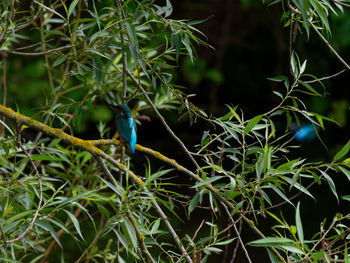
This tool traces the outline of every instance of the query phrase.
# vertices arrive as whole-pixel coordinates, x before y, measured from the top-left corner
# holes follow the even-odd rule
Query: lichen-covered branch
[[[72,145],[82,149],[88,151],[93,155],[101,157],[106,160],[119,169],[123,171],[129,175],[135,184],[139,185],[150,199],[154,208],[158,214],[162,219],[173,239],[183,255],[185,255],[187,262],[192,262],[181,241],[177,234],[171,225],[167,217],[158,204],[152,193],[147,189],[143,180],[139,178],[136,174],[131,171],[124,165],[117,161],[100,149],[93,144],[93,141],[86,141],[70,135],[66,133],[61,129],[51,127],[33,119],[16,112],[9,108],[0,105],[0,114],[14,121],[19,124],[24,124],[32,128],[42,132],[50,136],[61,139],[65,142]]]

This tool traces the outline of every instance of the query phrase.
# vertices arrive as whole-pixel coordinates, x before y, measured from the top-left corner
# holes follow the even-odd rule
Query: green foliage
[[[28,131],[27,127],[15,127],[1,119],[4,130],[0,139],[0,224],[1,228],[0,257],[3,262],[36,262],[53,261],[60,257],[62,262],[208,262],[217,255],[224,255],[232,244],[239,244],[251,261],[245,246],[264,247],[271,262],[310,262],[342,260],[348,263],[349,215],[334,214],[329,225],[325,220],[319,223],[320,231],[311,235],[306,232],[303,199],[298,197],[318,199],[311,186],[325,183],[338,202],[350,200],[349,194],[340,196],[334,174],[338,173],[350,180],[350,142],[346,143],[335,155],[331,162],[306,160],[303,156],[295,157],[291,154],[298,146],[293,139],[296,135],[289,130],[294,123],[308,122],[312,124],[319,139],[318,129],[325,129],[325,122],[336,122],[318,113],[309,111],[302,100],[303,96],[325,97],[325,87],[317,77],[307,73],[307,61],[301,61],[294,49],[290,54],[291,76],[277,76],[268,79],[278,84],[274,93],[278,98],[278,104],[267,112],[248,118],[238,106],[226,105],[226,112],[220,117],[213,117],[191,103],[185,89],[175,84],[174,78],[179,56],[185,56],[184,69],[189,82],[197,84],[204,78],[216,86],[223,83],[223,75],[215,69],[208,68],[204,61],[196,60],[194,44],[207,45],[195,25],[204,21],[189,21],[170,18],[173,8],[169,0],[162,6],[153,1],[32,1],[27,6],[15,1],[1,1],[0,50],[3,55],[1,66],[3,75],[8,69],[16,69],[16,63],[29,63],[25,70],[8,77],[8,103],[17,104],[18,110],[71,134],[87,130],[86,121],[95,123],[101,138],[113,137],[106,124],[113,117],[104,104],[134,102],[133,115],[138,122],[145,110],[176,110],[183,115],[179,117],[191,124],[199,120],[207,125],[189,152],[179,139],[183,150],[198,169],[194,171],[178,165],[184,161],[163,158],[158,152],[151,155],[177,168],[158,167],[153,158],[138,162],[118,145],[100,145],[104,152],[128,168],[124,174],[119,166],[101,159],[92,151],[84,150],[43,134],[31,141],[21,137],[17,130]],[[344,1],[295,0],[287,1],[264,1],[282,5],[282,19],[285,25],[310,34],[310,30],[321,30],[331,36],[329,13],[342,14]],[[244,226],[259,235],[260,239],[247,242],[238,227],[243,221]],[[263,233],[259,224],[266,217],[273,232]],[[193,178],[180,185],[172,180],[174,176]],[[154,111],[173,138],[177,140],[163,117]],[[210,214],[201,223],[196,220],[204,210]],[[134,170],[138,172],[139,184],[130,178]],[[283,218],[292,209],[293,219]],[[23,91],[20,86],[23,79],[27,79]],[[281,118],[286,120],[283,128],[279,127]],[[246,6],[254,5],[251,1],[243,1]],[[281,213],[275,213],[273,208],[279,208]],[[158,150],[156,141],[151,147]],[[7,99],[5,91],[2,98]]]

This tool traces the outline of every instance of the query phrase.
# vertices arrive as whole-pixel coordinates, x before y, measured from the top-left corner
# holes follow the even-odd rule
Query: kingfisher
[[[116,127],[121,142],[127,145],[131,153],[134,154],[135,152],[135,147],[137,139],[137,135],[136,134],[137,130],[135,121],[134,120],[131,115],[131,112],[128,106],[124,104],[121,104],[117,105],[110,105],[117,110],[116,113],[115,117]]]
[[[316,137],[317,135],[316,128],[311,124],[307,124],[299,127],[294,131],[294,137],[296,141],[301,142],[309,142],[313,141]]]

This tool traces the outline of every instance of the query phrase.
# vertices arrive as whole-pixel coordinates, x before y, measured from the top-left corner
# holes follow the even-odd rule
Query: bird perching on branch
[[[136,132],[137,131],[136,124],[134,120],[131,115],[131,112],[128,106],[124,104],[121,104],[117,105],[109,105],[116,109],[115,119],[116,127],[116,128],[119,135],[120,141],[125,144],[126,144],[131,153],[134,154],[135,152],[135,146],[137,141],[137,137]]]

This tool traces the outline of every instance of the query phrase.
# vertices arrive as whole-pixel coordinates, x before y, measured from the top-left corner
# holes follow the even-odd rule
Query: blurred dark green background
[[[279,6],[266,7],[258,1],[210,0],[204,1],[190,0],[172,0],[174,11],[171,16],[178,19],[207,20],[197,26],[206,36],[213,49],[197,45],[197,58],[194,63],[182,57],[175,75],[177,84],[185,86],[187,94],[197,94],[190,99],[193,104],[216,116],[221,116],[227,111],[225,104],[238,105],[244,111],[246,119],[258,114],[264,113],[278,104],[279,98],[272,91],[282,88],[266,78],[278,75],[285,75],[289,77],[289,29],[281,23],[281,11]],[[319,132],[327,148],[318,141],[303,145],[294,153],[294,158],[298,156],[316,160],[330,161],[334,155],[348,140],[350,132],[349,117],[350,95],[349,88],[350,72],[346,72],[335,78],[324,81],[327,94],[326,98],[310,98],[302,95],[309,110],[335,119],[341,126],[330,123],[325,124],[327,130]],[[47,74],[42,62],[45,58],[37,57],[22,57],[11,55],[8,59],[9,70],[7,79],[8,85],[8,105],[14,108],[20,104],[21,113],[32,116],[41,108],[50,94]],[[301,61],[308,60],[306,72],[321,77],[331,75],[343,69],[341,64],[313,32],[308,40],[305,34],[300,31],[294,45]],[[154,144],[154,131],[157,131],[157,150],[171,157],[176,156],[179,163],[191,166],[187,159],[169,136],[160,123],[150,112],[145,112],[153,117],[151,122],[143,121],[138,131],[138,141],[145,146]],[[327,207],[329,199],[334,203],[333,197],[327,185],[322,185],[318,190],[317,202],[307,199],[303,207],[303,218],[309,221],[310,233],[318,229],[319,225],[312,225],[339,207]],[[329,41],[345,60],[350,62],[350,11],[341,16],[331,15],[332,35]],[[174,130],[190,149],[200,141],[201,133],[206,125],[200,121],[190,126],[187,119],[182,119],[179,123],[177,112],[163,112]],[[92,114],[86,113],[82,118],[81,126],[77,130],[79,136],[85,138],[98,138],[97,124],[101,120],[112,124],[112,115],[106,106],[96,105]],[[339,178],[335,178],[336,185],[344,187],[338,190],[340,196],[348,189],[349,182]],[[66,94],[67,98],[81,97],[86,91],[82,89]],[[282,133],[286,129],[283,118],[280,127]],[[341,203],[339,209],[346,209],[345,205]],[[261,262],[258,254],[254,262]],[[141,161],[144,157],[136,156]],[[321,88],[316,83],[314,87]]]

